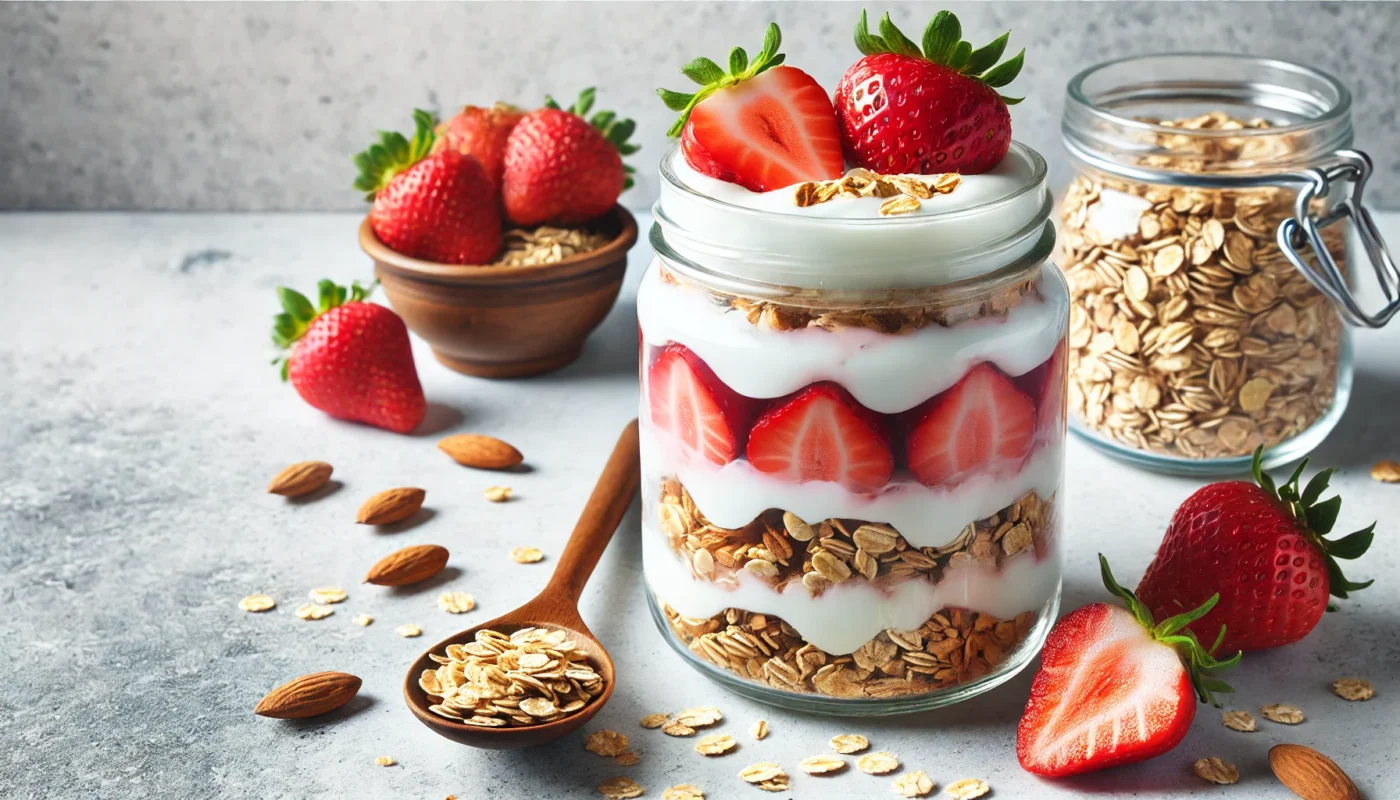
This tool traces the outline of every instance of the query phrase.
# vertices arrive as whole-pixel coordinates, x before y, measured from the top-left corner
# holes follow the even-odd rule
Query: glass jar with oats
[[[698,173],[675,151],[661,163],[662,186],[650,238],[657,257],[643,277],[637,301],[642,350],[642,448],[645,570],[654,617],[666,638],[690,663],[733,690],[778,705],[843,714],[884,714],[935,707],[978,694],[1008,679],[1039,649],[1057,608],[1060,591],[1059,501],[1066,427],[1064,408],[1068,291],[1049,257],[1055,240],[1044,160],[1015,143],[1002,163],[984,175],[881,175],[854,169],[838,179],[758,193]]]
[[[1265,466],[1277,466],[1303,456],[1324,438],[1344,412],[1352,380],[1349,325],[1380,327],[1396,312],[1400,276],[1359,202],[1371,162],[1353,149],[1349,93],[1334,77],[1286,62],[1231,55],[1171,54],[1129,58],[1092,67],[1070,80],[1061,131],[1077,173],[1058,208],[1059,253],[1071,294],[1068,403],[1072,429],[1117,457],[1154,469],[1199,474],[1239,472],[1259,445],[1266,447]],[[1348,232],[1353,226],[1391,303],[1373,314],[1361,309],[1348,287]]]

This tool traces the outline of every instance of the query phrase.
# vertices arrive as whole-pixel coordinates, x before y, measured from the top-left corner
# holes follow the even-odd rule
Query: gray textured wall
[[[832,88],[856,54],[849,36],[858,3],[584,3],[474,4],[126,3],[0,4],[0,60],[5,70],[0,103],[0,209],[337,209],[358,207],[349,158],[381,127],[407,128],[411,106],[445,109],[502,98],[530,104],[547,91],[563,97],[590,83],[601,87],[601,102],[637,119],[644,149],[634,157],[642,178],[629,200],[644,203],[654,195],[654,169],[671,116],[651,92],[656,85],[684,86],[676,68],[693,55],[721,56],[735,43],[755,50],[766,20],[782,24],[789,59]],[[1051,156],[1057,185],[1066,178],[1057,136],[1065,79],[1090,62],[1140,52],[1184,49],[1247,52],[1310,63],[1340,76],[1355,92],[1357,144],[1372,153],[1380,171],[1371,188],[1374,205],[1400,208],[1400,144],[1395,107],[1400,98],[1400,67],[1392,52],[1400,24],[1400,3],[1075,3],[952,3],[968,37],[982,43],[1010,27],[1013,47],[1028,47],[1027,68],[1012,88],[1028,100],[1013,111],[1015,136]],[[939,3],[886,4],[908,31],[918,31]]]

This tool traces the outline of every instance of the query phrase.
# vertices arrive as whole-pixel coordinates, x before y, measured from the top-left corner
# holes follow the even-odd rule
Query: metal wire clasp
[[[1280,223],[1277,235],[1278,245],[1285,256],[1321,292],[1333,301],[1339,312],[1352,325],[1376,328],[1383,326],[1400,310],[1400,273],[1371,216],[1361,202],[1365,184],[1372,172],[1372,162],[1364,153],[1354,150],[1340,150],[1335,153],[1335,163],[1289,175],[1302,180],[1295,204],[1295,216]],[[1347,285],[1346,277],[1322,239],[1321,229],[1348,219],[1353,222],[1386,299],[1386,304],[1374,314],[1365,313]],[[1341,199],[1332,198],[1333,188],[1340,181],[1349,182],[1350,191]],[[1313,214],[1311,207],[1314,200],[1322,200],[1325,207],[1321,213]],[[1305,249],[1310,246],[1315,263],[1309,259]]]

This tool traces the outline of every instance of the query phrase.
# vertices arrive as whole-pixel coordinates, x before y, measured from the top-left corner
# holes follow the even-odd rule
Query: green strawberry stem
[[[285,287],[277,287],[278,297],[284,311],[275,316],[272,337],[274,343],[282,350],[290,350],[293,344],[300,339],[318,316],[347,302],[358,302],[367,298],[379,284],[377,280],[365,287],[356,281],[348,289],[328,279],[318,281],[317,305],[313,306],[308,298],[295,290]],[[279,366],[282,380],[286,380],[289,367],[289,354],[284,353],[271,362]]]
[[[436,118],[429,112],[415,108],[413,115],[416,129],[412,141],[397,132],[379,132],[380,140],[352,158],[359,172],[353,184],[354,188],[365,193],[365,199],[372,202],[377,192],[386,187],[393,178],[427,156],[434,142]]]
[[[1104,556],[1099,554],[1103,582],[1109,592],[1124,600],[1129,611],[1151,634],[1154,639],[1175,648],[1183,659],[1186,669],[1200,701],[1218,706],[1213,697],[1213,693],[1231,693],[1235,690],[1228,684],[1218,678],[1217,674],[1237,666],[1242,657],[1242,651],[1223,661],[1216,660],[1214,653],[1225,637],[1226,629],[1222,627],[1213,645],[1208,649],[1203,647],[1194,634],[1186,626],[1208,614],[1220,600],[1218,592],[1197,608],[1168,618],[1159,623],[1155,622],[1151,611],[1132,592],[1117,583]]]
[[[1330,595],[1347,599],[1348,593],[1369,587],[1374,581],[1350,582],[1345,577],[1336,559],[1356,560],[1369,549],[1374,537],[1375,521],[1362,529],[1337,539],[1327,539],[1336,522],[1341,504],[1340,494],[1319,502],[1319,498],[1328,487],[1329,479],[1336,469],[1328,468],[1318,472],[1300,491],[1299,480],[1309,460],[1303,459],[1287,481],[1279,487],[1262,468],[1263,445],[1254,452],[1251,470],[1256,483],[1282,503],[1289,511],[1298,525],[1323,554],[1329,575]]]
[[[981,48],[974,49],[970,43],[961,39],[962,31],[957,17],[950,11],[939,11],[925,28],[922,40],[922,50],[896,27],[887,12],[881,17],[878,36],[869,32],[866,12],[862,10],[855,32],[855,44],[861,53],[868,56],[883,53],[890,53],[924,59],[980,81],[996,89],[1011,83],[1023,68],[1025,49],[1001,65],[995,65],[1003,54],[1009,38],[1009,32]],[[1007,105],[1015,105],[1024,99],[1000,95]]]
[[[629,118],[619,119],[614,111],[600,111],[589,118],[588,114],[594,104],[596,93],[595,87],[589,87],[582,90],[574,104],[568,108],[562,108],[552,96],[546,95],[544,107],[567,111],[586,120],[614,146],[623,158],[640,150],[640,145],[627,141],[636,129],[635,121]],[[634,166],[624,163],[624,171],[627,175],[624,185],[624,190],[630,188],[635,184],[632,176],[635,172]]]
[[[681,72],[701,87],[697,92],[690,94],[659,88],[657,93],[669,109],[681,112],[680,116],[667,132],[668,137],[678,136],[684,127],[693,108],[714,92],[752,78],[769,69],[783,63],[785,56],[777,51],[781,43],[781,33],[776,23],[770,23],[767,28],[761,50],[751,62],[744,48],[736,47],[729,52],[728,71],[706,57],[697,57],[682,67]]]

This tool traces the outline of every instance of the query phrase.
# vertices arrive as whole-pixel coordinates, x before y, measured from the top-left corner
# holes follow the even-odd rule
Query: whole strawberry
[[[409,433],[423,420],[427,407],[415,368],[406,326],[391,309],[363,301],[370,291],[356,283],[349,290],[324,279],[318,283],[318,306],[314,308],[306,297],[293,290],[279,286],[278,295],[285,312],[276,315],[272,337],[277,346],[291,351],[279,360],[284,381],[288,378],[306,403],[336,418],[365,423],[399,433]]]
[[[575,225],[601,217],[615,204],[621,192],[632,185],[631,168],[623,164],[621,156],[636,152],[638,145],[626,142],[636,127],[632,119],[618,119],[612,111],[601,111],[588,120],[586,116],[594,103],[595,89],[587,88],[571,108],[562,110],[552,98],[547,98],[546,107],[527,114],[513,129],[506,144],[502,184],[503,205],[508,219],[520,227],[544,224]]]
[[[429,154],[435,140],[433,116],[426,111],[414,110],[416,133],[411,142],[397,132],[381,132],[381,140],[353,158],[359,172],[354,184],[373,204],[369,217],[372,229],[381,242],[397,252],[419,259],[450,264],[488,264],[497,258],[501,245],[501,220],[495,186],[477,159],[448,148]]]
[[[1324,538],[1333,528],[1342,500],[1337,495],[1319,503],[1333,469],[1321,470],[1300,492],[1299,481],[1306,459],[1281,487],[1261,469],[1262,447],[1255,454],[1252,470],[1256,483],[1237,481],[1210,484],[1190,496],[1175,512],[1155,557],[1138,589],[1139,597],[1157,614],[1174,614],[1197,605],[1218,589],[1221,597],[1217,607],[1191,626],[1198,635],[1226,626],[1225,650],[1258,650],[1292,643],[1306,636],[1321,619],[1331,595],[1343,598],[1373,582],[1353,583],[1345,579],[1335,559],[1358,559],[1372,543],[1374,524],[1337,540]]]
[[[880,173],[981,173],[993,169],[1007,153],[1012,138],[1008,105],[1020,102],[1020,98],[1005,98],[995,90],[1013,81],[1023,66],[1024,50],[997,67],[1010,33],[977,50],[961,38],[961,25],[951,12],[940,11],[924,30],[922,49],[903,35],[886,14],[881,19],[878,36],[869,33],[864,10],[855,31],[856,47],[866,56],[851,66],[842,78],[834,95],[847,159]]]
[[[506,143],[512,130],[525,115],[524,111],[504,103],[497,103],[490,107],[466,106],[454,116],[438,125],[431,152],[435,153],[449,149],[477,159],[496,189],[500,188],[504,162]]]

